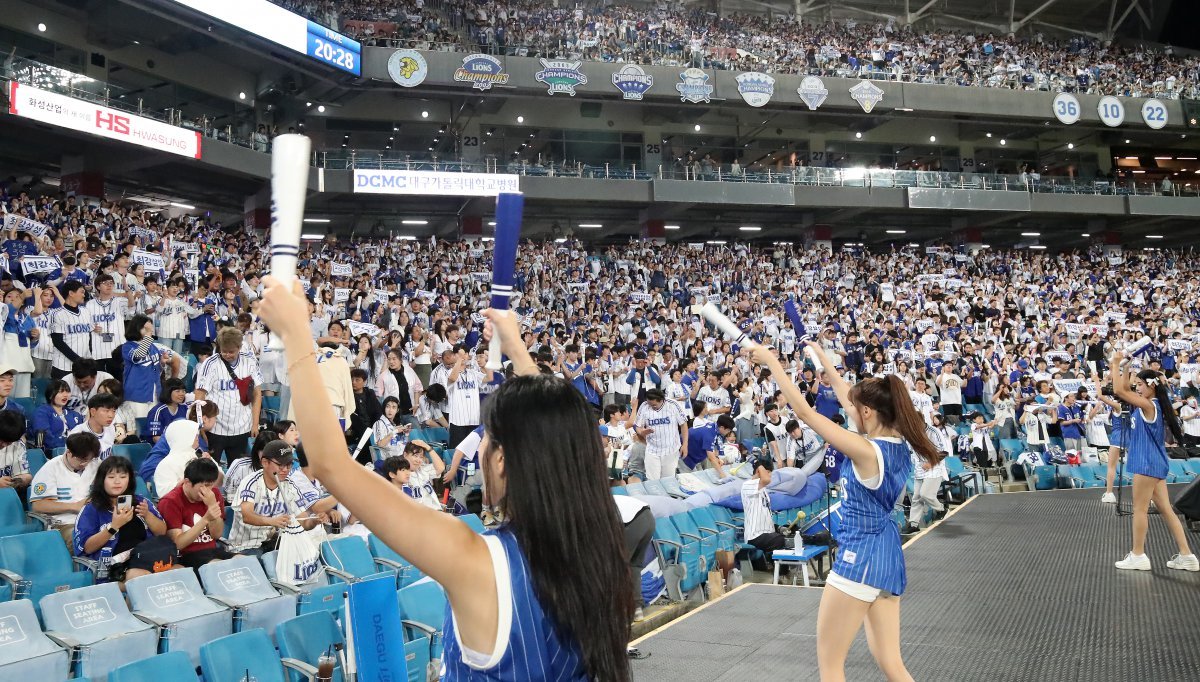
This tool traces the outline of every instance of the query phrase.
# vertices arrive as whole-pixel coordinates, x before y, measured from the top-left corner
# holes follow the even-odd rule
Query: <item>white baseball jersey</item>
[[[242,504],[248,502],[252,504],[253,512],[261,516],[271,517],[286,513],[298,514],[312,506],[319,498],[314,489],[306,490],[299,489],[290,476],[281,480],[274,490],[269,490],[264,481],[263,471],[259,470],[243,479],[236,498],[232,500],[234,515],[232,526],[228,539],[231,551],[236,552],[258,547],[268,538],[275,529],[269,526],[255,526],[246,524],[243,520]]]
[[[472,366],[467,366],[460,372],[456,381],[447,385],[449,423],[460,426],[478,425],[481,421],[479,390],[482,379],[482,374]]]
[[[169,298],[163,297],[158,303],[153,317],[155,324],[156,335],[161,339],[181,339],[187,337],[189,330],[189,322],[188,307],[185,302],[178,298]]]
[[[50,327],[51,333],[62,334],[64,342],[74,352],[81,357],[91,357],[91,331],[92,327],[89,316],[81,306],[78,312],[73,312],[65,307],[56,310],[53,315]],[[64,371],[70,371],[73,367],[73,361],[56,348],[53,353],[52,367]]]
[[[111,424],[104,428],[102,432],[96,432],[90,428],[88,422],[85,417],[85,420],[70,430],[67,435],[77,433],[89,433],[96,436],[100,442],[100,447],[99,456],[95,459],[100,462],[110,456],[116,440],[116,430],[115,426]]]
[[[42,360],[53,360],[55,353],[51,336],[51,326],[54,314],[52,310],[48,310],[42,314],[33,317],[36,325],[40,332],[40,335],[32,350],[32,358]]]
[[[60,502],[74,502],[89,497],[91,485],[99,466],[99,459],[94,458],[85,467],[82,472],[77,473],[67,466],[64,454],[53,458],[44,465],[33,478],[30,495],[30,502],[45,499],[53,499]],[[52,515],[57,524],[73,524],[77,516],[76,512],[66,512]]]
[[[99,360],[108,360],[112,358],[113,352],[125,342],[124,328],[126,319],[129,315],[128,302],[124,297],[114,297],[105,302],[95,298],[87,302],[83,308],[85,315],[91,325],[98,325],[101,329],[101,333],[91,333],[91,352],[89,357]]]
[[[655,411],[647,400],[639,406],[636,419],[636,427],[641,428],[650,428],[654,430],[646,438],[646,454],[676,454],[680,452],[682,447],[680,426],[686,423],[686,419],[677,406],[668,401],[664,401],[660,409]]]
[[[66,375],[63,380],[67,385],[70,391],[70,395],[64,409],[75,411],[86,419],[87,415],[87,401],[97,393],[98,385],[114,377],[107,372],[97,370],[96,377],[91,389],[84,391],[80,388],[74,375]]]
[[[243,405],[234,378],[252,377],[255,386],[260,386],[264,381],[257,361],[253,356],[243,352],[231,366],[235,376],[230,375],[229,369],[219,354],[214,353],[196,368],[196,389],[206,391],[206,400],[214,401],[218,405],[219,411],[213,433],[224,436],[247,434],[251,429],[252,410],[250,405]]]
[[[747,542],[767,533],[775,532],[775,527],[771,513],[769,493],[765,487],[760,487],[760,482],[756,476],[742,483],[741,496],[744,512],[744,537]]]
[[[697,393],[697,399],[706,403],[709,405],[710,410],[731,407],[731,402],[729,394],[726,388],[719,386],[715,390],[706,385],[701,387]]]

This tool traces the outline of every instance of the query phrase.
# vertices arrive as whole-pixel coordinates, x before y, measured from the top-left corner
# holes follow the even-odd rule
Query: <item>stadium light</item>
[[[887,235],[888,234],[905,234],[907,230],[886,230]]]
[[[1032,245],[1028,248],[1035,250],[1045,250],[1047,247],[1043,245]]]
[[[421,225],[419,226],[427,225],[429,221],[425,220],[408,219],[401,221],[403,225]]]
[[[991,137],[992,139],[993,135],[991,132],[987,132],[989,133],[986,133],[986,137],[990,139]]]
[[[937,139],[935,135],[931,135],[928,140],[932,143],[936,142],[938,140]]]
[[[738,228],[740,231],[749,232],[754,232],[761,231],[762,228],[759,226],[742,226]]]
[[[301,239],[305,241],[315,241],[323,239],[323,235],[315,234],[302,234]]]
[[[1020,236],[1035,237],[1041,236],[1041,232],[1022,232]]]
[[[323,105],[318,105],[317,109],[319,113],[323,113],[326,111],[326,107]]]
[[[861,132],[856,132],[855,135],[856,139],[861,139],[863,135],[862,134]]]
[[[1148,239],[1163,239],[1163,235],[1146,235],[1147,240]]]
[[[1087,238],[1088,238],[1092,235],[1089,233],[1082,233],[1081,236]]]
[[[516,117],[516,122],[519,124],[524,123],[524,118],[521,114]]]
[[[1005,146],[1006,144],[1006,139],[1001,139],[999,143],[1000,143],[1001,146]]]
[[[44,23],[38,23],[37,28],[39,32],[46,32],[47,30],[47,25]]]
[[[695,124],[694,127],[694,131],[696,132],[700,132],[701,130],[701,125],[699,124]]]
[[[1131,140],[1129,139],[1125,139],[1124,142],[1126,144],[1131,144]]]
[[[176,202],[170,202],[169,205],[174,207],[183,209],[188,210],[193,210],[197,207],[194,206]]]
[[[726,244],[726,240],[709,240],[705,243],[712,245],[722,245]]]
[[[664,225],[664,229],[669,230],[676,230],[680,229],[680,225]]]
[[[423,111],[421,112],[421,116],[424,120],[425,119],[429,117],[429,112],[427,111]]]
[[[489,227],[494,227],[496,226],[496,222],[495,221],[491,221],[487,223]]]
[[[238,96],[240,100],[245,100],[246,98],[246,94],[243,90],[243,92],[239,92]]]
[[[603,225],[598,223],[581,223],[577,226],[582,229],[598,229],[603,227]]]
[[[1067,146],[1068,150],[1073,150],[1075,146],[1073,143],[1068,143]]]
[[[304,218],[303,221],[305,223],[316,223],[320,224],[329,223],[332,221],[330,219],[320,218]]]

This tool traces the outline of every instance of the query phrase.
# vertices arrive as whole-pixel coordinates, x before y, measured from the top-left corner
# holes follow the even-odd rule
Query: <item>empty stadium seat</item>
[[[339,581],[349,583],[377,576],[383,573],[395,576],[395,571],[388,566],[381,564],[375,560],[363,539],[355,536],[334,537],[321,543],[321,557],[328,573],[335,583]]]
[[[125,587],[131,610],[135,616],[158,627],[160,638],[159,651],[166,652],[178,651],[188,654],[194,667],[199,666],[199,649],[204,642],[233,633],[233,612],[228,608],[206,597],[193,570],[173,570],[141,576],[127,581]]]
[[[234,610],[234,632],[262,628],[269,636],[273,636],[276,624],[296,615],[297,596],[282,594],[271,585],[257,559],[249,556],[238,556],[228,560],[206,564],[199,568],[200,579],[208,597]]]
[[[124,444],[114,445],[112,451],[112,456],[122,456],[128,459],[132,462],[134,471],[138,471],[148,455],[153,444],[147,443],[137,443],[135,444]]]
[[[675,526],[679,532],[680,536],[686,540],[694,540],[699,543],[701,552],[707,566],[714,566],[716,553],[719,543],[719,538],[701,532],[690,512],[671,515],[669,519]]]
[[[682,488],[677,477],[673,476],[664,478],[659,481],[668,495],[679,499],[683,499],[689,496]]]
[[[714,535],[718,537],[718,549],[726,551],[737,551],[736,527],[731,524],[721,525],[713,514],[712,507],[701,507],[694,509],[690,512],[700,531],[708,535]]]
[[[658,557],[667,585],[669,597],[675,601],[680,601],[695,588],[703,583],[706,567],[705,560],[701,553],[699,540],[689,540],[682,537],[673,522],[668,518],[656,518],[652,544]]]
[[[68,552],[61,534],[57,531],[50,530],[4,537],[0,537],[0,579],[8,583],[12,590],[12,597],[17,599],[26,598],[33,602],[35,610],[40,608],[41,599],[48,594],[94,584],[94,575],[89,571],[76,571],[76,564]]]
[[[70,657],[68,650],[48,637],[43,633],[32,603],[26,599],[0,602],[0,679],[17,681],[52,680],[63,680],[69,677]]]
[[[312,675],[316,673],[318,662],[322,654],[329,650],[335,645],[344,646],[345,640],[341,628],[331,613],[322,611],[305,614],[278,624],[276,635],[280,658],[291,659],[310,667]],[[341,682],[345,677],[339,661],[334,670],[332,678],[333,682]],[[303,682],[307,678],[296,670],[290,670],[288,674],[291,682]]]
[[[108,682],[194,682],[198,679],[195,671],[197,664],[186,653],[179,651],[171,651],[127,664],[114,669],[109,673]]]
[[[223,637],[206,644],[200,649],[201,669],[205,680],[236,682],[249,678],[255,682],[287,682],[288,678],[285,674],[285,668],[308,674],[308,667],[290,659],[281,661],[268,633],[261,628],[255,628]]]
[[[398,580],[398,586],[402,588],[412,584],[424,577],[420,570],[416,568],[413,564],[390,548],[376,536],[372,534],[368,539],[368,546],[371,553],[380,565],[388,567],[397,572]]]
[[[645,494],[649,495],[668,496],[669,495],[661,480],[648,480],[644,482]]]
[[[626,490],[629,495],[648,495],[644,482],[634,482],[626,485]]]
[[[40,606],[46,632],[71,649],[75,660],[75,672],[78,676],[102,680],[116,667],[155,655],[158,651],[158,633],[155,627],[133,616],[128,610],[125,599],[118,585],[113,582],[49,594],[41,598]]]
[[[422,636],[430,638],[430,658],[441,659],[443,649],[442,630],[446,614],[447,600],[443,588],[431,579],[426,578],[397,591],[401,619],[408,636],[414,640]]]
[[[1188,467],[1185,461],[1177,460],[1170,460],[1169,465],[1170,476],[1168,482],[1171,483],[1185,483],[1190,482],[1196,478],[1197,474],[1193,473]]]
[[[41,523],[28,519],[18,494],[14,488],[0,488],[0,537],[38,532],[44,528]]]
[[[345,584],[341,582],[332,583],[323,565],[320,572],[310,582],[299,585],[293,585],[278,581],[276,577],[276,565],[277,551],[271,551],[259,557],[265,573],[273,586],[284,594],[294,594],[297,598],[297,614],[301,615],[316,611],[328,611],[336,616],[340,614],[345,602]]]
[[[43,450],[39,448],[28,448],[25,453],[31,476],[36,476],[37,472],[47,463],[47,456]]]

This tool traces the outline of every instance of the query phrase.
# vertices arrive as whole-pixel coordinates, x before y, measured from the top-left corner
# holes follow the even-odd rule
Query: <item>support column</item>
[[[969,173],[975,172],[978,167],[976,159],[976,150],[974,144],[960,143],[959,148],[959,171]]]
[[[260,234],[268,230],[271,224],[270,195],[270,186],[265,186],[259,192],[246,198],[244,202],[244,214],[243,219],[246,227],[258,231]]]
[[[483,235],[483,220],[482,216],[474,215],[462,215],[459,220],[459,238],[464,241],[471,242],[481,242]]]
[[[661,128],[655,127],[648,127],[643,129],[643,143],[642,147],[643,153],[642,159],[638,163],[639,168],[643,168],[654,177],[658,176],[660,168],[663,164],[663,149]],[[670,170],[669,164],[663,171]]]
[[[827,166],[831,160],[827,155],[827,138],[823,135],[810,135],[808,142],[809,153],[808,158],[808,162],[809,166],[819,168]]]
[[[472,164],[481,164],[485,153],[490,151],[483,143],[491,141],[484,135],[478,119],[472,118],[464,126],[460,134],[461,150],[461,157],[464,162]]]
[[[67,155],[62,158],[61,165],[61,190],[68,196],[75,196],[79,198],[91,198],[100,199],[104,197],[105,179],[103,172],[95,169],[84,156],[76,155]]]

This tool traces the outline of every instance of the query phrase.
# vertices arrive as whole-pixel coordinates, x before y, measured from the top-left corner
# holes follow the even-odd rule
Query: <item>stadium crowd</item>
[[[289,0],[279,3],[329,26],[338,26],[369,44],[432,50],[483,51],[500,54],[790,74],[877,78],[909,82],[1143,97],[1195,97],[1200,91],[1200,60],[1165,49],[1106,42],[1083,36],[1056,38],[1038,32],[1013,36],[948,28],[902,27],[892,22],[797,22],[795,16],[736,13],[721,16],[703,9],[669,5],[653,9],[626,5],[566,7],[528,1],[483,2],[456,0],[425,3],[421,0],[367,0],[342,3]],[[379,22],[369,26],[350,22]]]
[[[980,463],[1000,463],[997,440],[1021,438],[1034,450],[1061,436],[1069,449],[1104,445],[1111,410],[1089,381],[1112,350],[1144,335],[1152,341],[1145,362],[1164,371],[1184,412],[1188,445],[1198,441],[1196,320],[1200,313],[1200,262],[1193,252],[1137,251],[1106,259],[1099,247],[1058,253],[985,249],[972,255],[944,246],[896,245],[874,253],[850,248],[835,254],[786,244],[626,244],[596,248],[566,239],[521,244],[516,299],[527,345],[545,372],[561,373],[584,393],[624,460],[641,431],[634,428],[641,403],[669,400],[685,415],[719,426],[730,447],[713,463],[740,461],[739,444],[764,434],[787,445],[780,459],[805,460],[821,447],[811,433],[795,426],[774,384],[734,342],[705,328],[691,306],[717,300],[754,340],[775,347],[817,409],[832,416],[839,410],[833,391],[803,352],[802,336],[814,337],[851,382],[873,375],[898,373],[930,426],[947,434],[947,449],[973,452]],[[4,340],[0,366],[0,486],[29,487],[34,504],[66,525],[82,509],[90,480],[80,479],[122,443],[151,442],[156,446],[138,474],[164,497],[183,481],[197,449],[230,469],[203,473],[224,479],[225,498],[252,502],[233,522],[242,549],[257,547],[282,511],[252,511],[262,468],[286,469],[291,457],[243,459],[252,440],[258,453],[277,437],[302,448],[302,436],[289,421],[288,371],[256,314],[265,262],[264,237],[195,216],[174,216],[118,202],[35,195],[8,183],[0,194],[7,216],[0,276]],[[347,428],[347,441],[363,460],[395,457],[386,473],[433,507],[441,482],[478,483],[470,438],[479,423],[480,402],[505,379],[484,369],[481,314],[490,280],[489,243],[331,238],[302,244],[299,275],[311,299],[311,337],[321,348],[321,374]],[[296,473],[294,498],[325,521],[337,508],[315,483]],[[458,450],[447,467],[411,434],[413,428],[448,428],[448,445]],[[31,481],[24,452],[28,446],[60,454]],[[181,504],[204,516],[222,498],[189,489]],[[781,305],[792,296],[802,311],[804,329],[791,328]],[[973,423],[964,440],[948,430],[961,419]],[[616,462],[616,477],[648,474]],[[100,542],[76,536],[77,551]],[[29,401],[34,385],[43,400]]]

